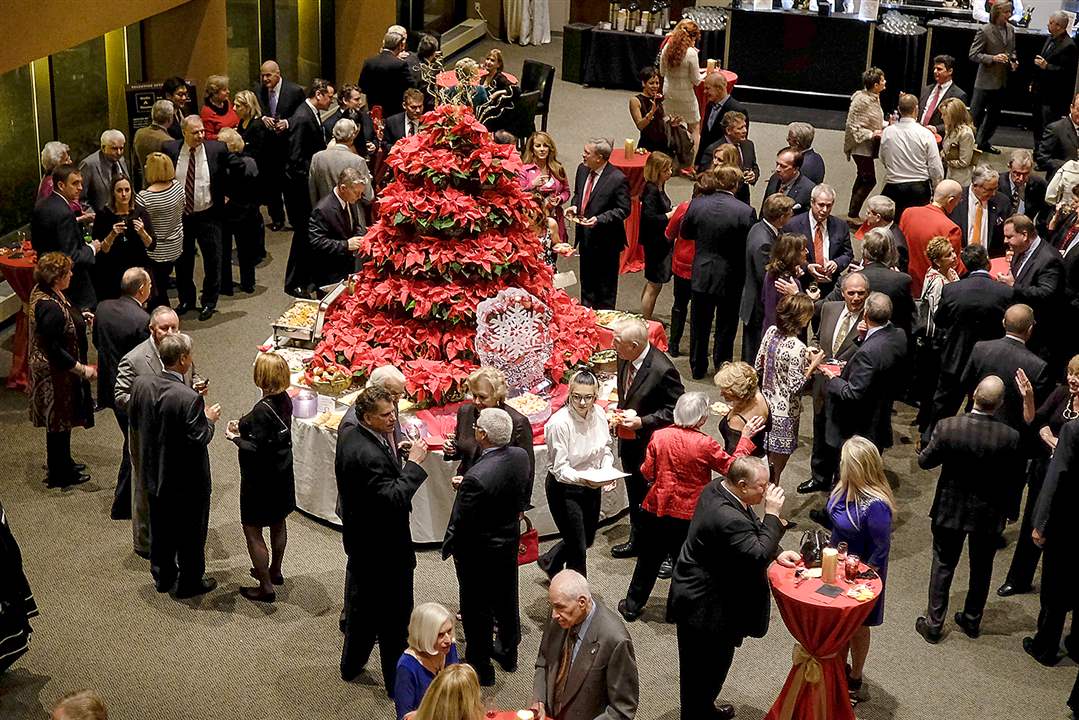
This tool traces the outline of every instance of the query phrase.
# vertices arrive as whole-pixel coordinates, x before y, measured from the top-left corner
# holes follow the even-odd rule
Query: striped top
[[[183,229],[182,222],[185,197],[183,185],[173,180],[170,188],[160,191],[141,190],[136,197],[136,204],[146,210],[150,217],[155,236],[156,244],[152,250],[147,250],[148,257],[154,262],[173,262],[180,256],[183,244]]]

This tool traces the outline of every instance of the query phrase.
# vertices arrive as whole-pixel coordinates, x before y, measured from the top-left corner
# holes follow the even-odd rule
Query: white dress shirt
[[[194,189],[193,212],[199,212],[209,209],[213,204],[210,184],[211,180],[204,144],[200,144],[195,151],[196,164]],[[186,180],[191,148],[185,143],[181,147],[176,166],[176,180],[186,189]]]
[[[544,426],[545,439],[548,449],[549,470],[560,483],[590,486],[580,478],[579,471],[613,467],[614,459],[611,447],[611,437],[604,410],[597,405],[592,408],[587,418],[582,417],[567,405],[555,412]]]
[[[975,222],[977,207],[980,202],[975,195],[972,187],[968,189],[968,209],[966,241],[969,244],[974,235]],[[989,242],[988,233],[988,207],[986,202],[982,210],[981,225],[979,237],[981,245],[988,247]]]
[[[881,138],[880,157],[885,167],[885,183],[903,183],[929,181],[934,187],[944,176],[943,166],[933,133],[927,128],[921,125],[912,117],[903,117],[896,123],[884,128]]]
[[[939,108],[944,99],[947,92],[953,84],[953,80],[948,81],[935,87],[930,93],[925,107],[924,107],[921,121],[923,125],[928,125],[930,120],[930,107],[932,106],[935,113]],[[934,107],[933,100],[936,96],[936,102]]]

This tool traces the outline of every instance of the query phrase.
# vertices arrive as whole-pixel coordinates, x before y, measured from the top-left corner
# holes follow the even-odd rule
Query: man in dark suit
[[[211,495],[211,477],[207,447],[214,434],[214,426],[220,415],[220,405],[205,406],[203,396],[187,385],[184,378],[192,366],[192,346],[190,337],[183,334],[165,336],[158,344],[163,370],[160,375],[149,374],[137,376],[132,386],[128,412],[131,425],[139,428],[141,440],[138,446],[140,471],[149,493],[151,569],[157,592],[169,592],[175,584],[177,598],[190,598],[213,590],[218,583],[205,575],[205,550]]]
[[[949,55],[941,54],[933,58],[933,71],[934,83],[924,86],[919,101],[920,114],[919,121],[922,125],[933,128],[942,138],[945,134],[944,124],[940,110],[940,105],[949,98],[956,98],[967,104],[967,94],[953,82],[955,59]]]
[[[649,441],[656,430],[669,426],[673,421],[673,410],[678,398],[685,392],[678,370],[663,352],[649,344],[647,326],[643,320],[631,319],[623,322],[615,328],[613,346],[618,356],[617,371],[618,407],[622,410],[633,410],[636,416],[624,420],[615,428],[618,439],[619,454],[623,471],[629,473],[626,483],[630,514],[631,532],[629,542],[614,546],[611,550],[612,557],[623,558],[635,556],[634,537],[640,522],[640,505],[647,493],[647,484],[640,471]]]
[[[585,144],[582,155],[582,162],[576,173],[573,198],[565,214],[578,218],[574,242],[580,253],[580,268],[581,304],[596,309],[614,309],[616,303],[620,254],[626,243],[624,222],[630,211],[630,201],[627,180],[623,173],[608,162],[612,149],[609,139],[596,138]]]
[[[999,172],[998,191],[1010,200],[1007,216],[1022,214],[1032,219],[1042,228],[1047,223],[1052,213],[1046,206],[1045,197],[1048,183],[1040,176],[1032,175],[1034,162],[1032,152],[1026,149],[1017,149],[1012,151],[1008,165],[1008,172]]]
[[[745,268],[745,282],[742,292],[739,313],[742,324],[742,361],[754,364],[763,334],[763,319],[762,286],[765,275],[765,266],[769,259],[772,245],[785,225],[792,219],[794,202],[790,197],[778,193],[766,198],[762,207],[762,218],[751,227],[747,234]]]
[[[97,396],[99,406],[112,409],[123,436],[123,447],[111,515],[116,520],[131,518],[131,462],[129,453],[128,420],[125,410],[116,407],[114,395],[119,364],[127,353],[149,337],[149,314],[143,309],[151,291],[151,277],[144,268],[134,267],[125,271],[121,280],[121,297],[101,302],[96,309],[93,327],[93,339],[98,355],[98,381]]]
[[[1068,338],[1069,333],[1059,323],[1061,301],[1063,297],[1064,270],[1061,255],[1050,243],[1038,237],[1034,223],[1025,215],[1016,215],[1008,218],[1004,224],[1004,238],[1006,246],[1013,252],[1009,272],[999,273],[996,279],[1013,289],[1013,302],[1025,303],[1031,307],[1038,324],[1029,343],[1032,350],[1046,360],[1053,360],[1062,341]],[[1056,357],[1055,365],[1062,368],[1066,361]]]
[[[285,226],[285,208],[282,201],[285,167],[288,155],[288,120],[305,100],[305,91],[301,86],[282,77],[279,65],[273,60],[267,60],[260,68],[260,84],[256,90],[262,113],[262,122],[273,133],[268,139],[268,145],[264,154],[266,161],[259,166],[259,175],[267,194],[265,200],[271,220],[271,230],[280,232]]]
[[[836,287],[836,280],[852,261],[852,250],[849,227],[846,222],[832,215],[836,194],[834,188],[826,184],[820,184],[811,189],[810,212],[797,215],[783,228],[783,232],[802,235],[807,239],[808,261],[807,269],[810,278],[817,283],[822,297],[827,296]]]
[[[724,362],[733,359],[733,348],[738,325],[738,312],[744,283],[747,237],[754,220],[753,209],[733,196],[741,179],[741,171],[730,167],[719,167],[713,171],[718,189],[714,193],[700,195],[692,200],[683,218],[681,236],[697,243],[692,270],[692,303],[690,309],[690,367],[694,379],[702,379],[708,373],[708,349],[714,321],[713,365],[717,368]]]
[[[403,111],[390,116],[385,120],[384,144],[387,150],[391,149],[400,139],[417,134],[420,126],[420,120],[424,111],[424,97],[422,92],[413,88],[409,88],[404,92]]]
[[[413,496],[428,475],[420,466],[427,454],[427,445],[421,440],[413,441],[403,464],[387,438],[392,436],[397,417],[396,406],[387,390],[377,386],[365,388],[355,402],[355,421],[348,418],[340,424],[338,433],[335,466],[344,549],[347,556],[345,637],[340,669],[342,679],[352,681],[363,671],[376,641],[379,645],[382,672],[387,692],[393,692],[397,659],[407,646],[407,629],[413,606],[413,578],[416,562],[409,521]],[[379,581],[377,592],[368,586],[373,578]]]
[[[848,362],[859,349],[859,326],[863,317],[865,303],[871,286],[865,273],[855,272],[844,275],[837,286],[842,299],[824,301],[820,311],[820,323],[817,330],[818,342],[826,357],[841,362]],[[816,373],[812,379],[813,413],[813,449],[811,459],[812,474],[810,479],[800,484],[797,489],[802,494],[830,490],[835,469],[832,465],[834,461],[826,441],[826,391],[827,377]]]
[[[746,637],[762,637],[767,633],[771,604],[767,570],[773,559],[792,568],[799,559],[796,552],[780,552],[779,542],[784,532],[779,517],[785,500],[781,486],[769,484],[769,468],[762,459],[742,456],[733,462],[725,479],[715,479],[704,489],[698,501],[685,542],[675,566],[668,599],[668,613],[677,625],[681,719],[729,720],[735,713],[732,704],[714,705],[726,679],[735,651]],[[760,521],[752,508],[764,501],[764,519]]]
[[[819,184],[825,181],[826,171],[825,160],[812,147],[815,137],[815,129],[811,124],[804,122],[793,122],[788,125],[787,141],[788,146],[802,154],[801,173],[814,184]]]
[[[930,643],[939,642],[947,611],[952,578],[966,540],[969,548],[970,579],[963,611],[955,613],[954,620],[963,632],[973,638],[977,637],[991,581],[993,560],[1005,522],[1007,499],[1023,470],[1019,433],[994,417],[1004,400],[1005,388],[1002,378],[992,375],[981,380],[974,392],[974,407],[969,414],[944,419],[934,429],[931,440],[918,456],[918,466],[926,470],[942,465],[930,514],[932,519],[933,551],[927,612],[915,622],[917,631]]]
[[[1044,127],[1067,113],[1074,88],[1079,60],[1079,49],[1069,34],[1069,15],[1059,10],[1050,14],[1047,23],[1049,35],[1041,51],[1034,59],[1034,68],[1030,91],[1034,95],[1035,105],[1032,114],[1032,130],[1034,147],[1041,140]]]
[[[693,160],[699,171],[707,170],[711,163],[705,161],[705,151],[721,139],[725,132],[723,120],[728,112],[740,112],[746,117],[747,131],[749,114],[745,106],[730,96],[727,80],[721,73],[710,73],[703,81],[706,104],[700,129],[701,136],[698,145],[697,157]]]
[[[639,697],[639,680],[632,639],[620,618],[593,596],[586,579],[576,571],[566,569],[552,577],[548,593],[552,611],[544,628],[536,661],[533,694],[536,701],[532,708],[535,718],[558,718],[562,720],[626,720],[636,717]]]
[[[974,124],[977,128],[976,139],[977,147],[984,152],[999,154],[999,150],[991,145],[992,138],[997,128],[1009,72],[1014,72],[1018,67],[1016,56],[1015,31],[1009,23],[1012,7],[1009,2],[997,2],[990,10],[988,23],[983,24],[976,32],[969,53],[969,61],[978,64],[971,105]]]
[[[914,304],[911,292],[911,276],[893,268],[896,252],[891,233],[882,228],[877,228],[866,233],[863,245],[863,262],[861,272],[865,276],[872,291],[882,293],[888,296],[892,303],[892,323],[910,336],[913,320]],[[830,300],[838,300],[842,299],[838,286],[825,299]]]
[[[803,158],[801,153],[788,147],[782,149],[777,153],[774,173],[770,177],[765,192],[765,198],[777,192],[787,195],[795,201],[795,214],[808,212],[812,192],[814,185],[812,181],[801,173]]]
[[[1058,323],[1061,328],[1079,328],[1079,234],[1061,245],[1063,272],[1063,302],[1058,309],[1059,314]],[[1055,358],[1059,358],[1065,362],[1079,352],[1079,334],[1070,331],[1066,336],[1060,338]]]
[[[368,108],[381,107],[385,116],[401,107],[405,90],[413,85],[407,62],[399,58],[399,54],[406,50],[406,37],[391,30],[385,34],[381,53],[365,60],[357,83],[366,96]]]
[[[866,220],[860,229],[863,238],[870,230],[878,228],[885,230],[890,234],[897,254],[897,259],[894,265],[900,272],[908,273],[910,254],[908,242],[895,217],[896,206],[893,200],[883,195],[876,195],[868,198],[866,202]],[[859,247],[855,246],[854,255],[856,261],[860,261],[862,254]]]
[[[483,454],[455,485],[457,491],[442,548],[443,560],[453,555],[460,591],[461,611],[468,642],[466,661],[476,669],[481,685],[491,686],[495,681],[492,657],[508,672],[517,670],[517,649],[520,639],[517,562],[519,539],[519,512],[526,502],[525,493],[531,482],[529,457],[522,448],[509,446],[513,431],[513,423],[508,413],[498,408],[484,408],[475,423],[475,439]],[[492,636],[497,625],[498,643],[493,647]]]
[[[197,111],[197,107],[193,108],[189,105],[190,97],[190,89],[185,78],[178,76],[172,76],[162,82],[162,92],[164,99],[170,101],[173,105],[173,121],[166,129],[171,138],[177,140],[183,140],[181,125],[184,117],[191,113],[192,108]]]
[[[308,233],[310,248],[308,256],[304,261],[308,268],[310,277],[320,295],[322,287],[339,282],[356,270],[356,253],[360,247],[361,240],[366,231],[362,211],[358,204],[366,189],[368,180],[356,168],[345,168],[339,175],[336,186],[330,194],[318,202],[311,214]]]
[[[1064,117],[1049,123],[1045,128],[1041,139],[1034,149],[1038,168],[1046,171],[1046,180],[1050,182],[1055,174],[1065,162],[1076,159],[1079,152],[1079,95],[1076,95]]]
[[[1010,198],[998,191],[999,182],[998,173],[991,166],[984,164],[975,167],[972,172],[971,183],[963,192],[957,205],[949,214],[950,219],[961,229],[963,246],[971,244],[981,244],[986,246],[990,257],[999,257],[1005,254],[1003,225],[1010,205]]]
[[[328,138],[333,135],[333,129],[337,121],[341,119],[349,119],[355,123],[359,131],[353,142],[355,153],[367,161],[376,148],[375,143],[376,138],[372,119],[364,103],[364,96],[356,85],[348,84],[339,89],[335,97],[339,107],[322,121],[323,128]]]
[[[739,166],[743,173],[743,180],[734,196],[749,205],[750,199],[750,186],[754,186],[759,178],[760,171],[756,160],[755,147],[752,141],[748,139],[748,120],[743,112],[735,111],[729,111],[723,114],[722,122],[724,130],[724,134],[710,146],[702,151],[702,167],[708,168],[712,167],[714,151],[723,144],[729,144],[735,147],[739,154]]]
[[[103,132],[100,138],[100,149],[84,158],[79,164],[84,186],[81,200],[96,212],[112,203],[112,183],[116,178],[123,177],[131,178],[124,155],[127,140],[120,130],[110,129]]]
[[[96,303],[96,295],[92,282],[90,269],[101,246],[97,239],[86,244],[75,215],[71,209],[71,203],[77,202],[82,189],[82,176],[73,165],[59,165],[52,172],[54,192],[49,196],[38,200],[31,215],[31,245],[39,257],[47,252],[61,252],[72,259],[72,277],[69,286],[64,294],[71,304],[84,310],[93,308]]]

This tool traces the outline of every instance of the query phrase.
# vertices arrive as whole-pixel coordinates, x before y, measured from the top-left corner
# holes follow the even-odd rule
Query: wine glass
[[[498,713],[498,709],[496,699],[492,696],[486,696],[484,700],[485,717],[490,720],[496,717]]]

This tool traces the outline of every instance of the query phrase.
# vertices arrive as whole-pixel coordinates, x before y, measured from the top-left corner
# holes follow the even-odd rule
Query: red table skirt
[[[635,196],[631,201],[630,215],[625,219],[625,227],[627,243],[620,256],[620,274],[638,272],[644,269],[644,249],[639,240],[639,230],[641,210],[641,201]]]
[[[455,87],[458,83],[457,75],[455,70],[451,69],[442,72],[437,75],[436,80],[437,85],[444,88],[448,88]],[[514,85],[518,84],[518,79],[513,75],[509,73],[503,72],[508,81]],[[478,76],[473,79],[472,84],[476,85],[480,82]]]
[[[13,345],[11,370],[6,382],[6,388],[25,391],[28,385],[28,320],[25,310],[33,285],[33,272],[35,264],[24,258],[14,258],[0,257],[0,272],[19,298],[22,304],[16,316],[16,324]]]

